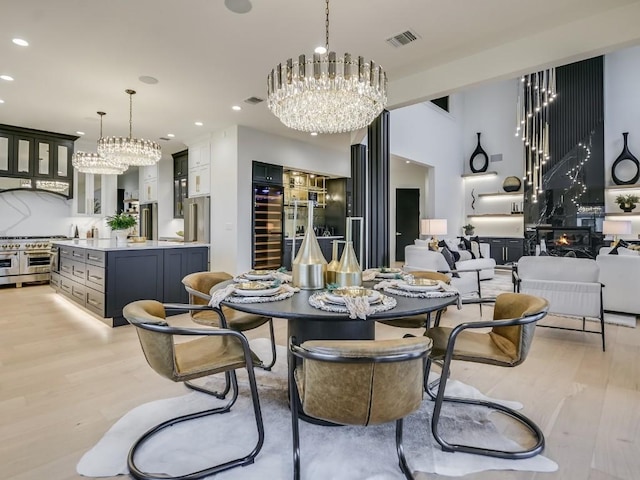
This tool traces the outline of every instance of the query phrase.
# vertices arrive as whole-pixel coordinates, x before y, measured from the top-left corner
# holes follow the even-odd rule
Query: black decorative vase
[[[506,177],[503,183],[503,190],[506,192],[516,192],[520,190],[522,182],[521,181],[519,177],[513,176],[508,176],[510,177]]]
[[[486,172],[488,168],[489,159],[487,154],[481,146],[480,139],[481,133],[477,132],[478,141],[477,145],[475,149],[471,155],[469,162],[471,171],[474,173],[479,173]]]
[[[613,180],[616,185],[631,185],[636,183],[640,177],[640,163],[636,157],[629,151],[627,140],[628,132],[623,132],[623,138],[624,144],[623,149],[612,165],[611,170],[611,175]],[[626,162],[632,162],[635,173],[632,172],[626,175],[627,179],[621,178],[616,174],[616,170],[624,166]]]

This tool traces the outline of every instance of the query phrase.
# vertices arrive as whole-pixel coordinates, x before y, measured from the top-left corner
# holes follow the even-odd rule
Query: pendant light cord
[[[133,93],[129,92],[130,100],[130,109],[129,132],[129,137],[131,140],[132,136],[132,97]]]
[[[325,23],[326,31],[326,45],[325,45],[327,53],[329,52],[329,0],[326,0],[326,6],[325,11],[326,19]]]

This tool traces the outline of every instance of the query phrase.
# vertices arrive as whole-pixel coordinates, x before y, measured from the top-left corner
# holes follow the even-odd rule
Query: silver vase
[[[307,290],[323,289],[325,285],[325,279],[327,266],[327,262],[323,255],[313,229],[313,202],[309,201],[308,206],[308,217],[306,233],[299,250],[293,262],[292,269],[293,285],[302,289]]]
[[[336,272],[339,266],[340,262],[338,258],[338,246],[340,242],[339,240],[334,240],[332,243],[332,259],[327,266],[326,275],[326,283],[328,284],[335,283],[336,279]]]

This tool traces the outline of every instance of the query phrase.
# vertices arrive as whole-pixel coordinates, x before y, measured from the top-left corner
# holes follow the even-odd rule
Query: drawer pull
[[[102,259],[99,257],[93,256],[89,254],[87,259],[94,260],[100,261]]]
[[[102,280],[102,277],[95,275],[89,275],[89,278],[92,279],[98,280]]]
[[[78,254],[74,252],[72,255],[75,257],[82,258],[83,256],[82,254]]]
[[[100,307],[101,305],[100,303],[92,299],[87,299],[87,303],[88,303],[97,307]]]
[[[82,299],[84,296],[85,295],[81,292],[77,292],[73,291],[72,294],[74,296],[77,298],[78,298]]]
[[[60,267],[62,271],[69,272],[71,271],[70,267],[65,265],[64,265]]]

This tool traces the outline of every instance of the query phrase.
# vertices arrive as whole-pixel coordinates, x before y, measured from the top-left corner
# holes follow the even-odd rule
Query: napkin
[[[279,280],[283,283],[288,283],[292,282],[292,275],[288,274],[289,273],[278,271],[276,271],[272,274],[275,279]]]
[[[362,280],[365,281],[373,281],[378,273],[379,273],[379,269],[367,269],[362,272]]]
[[[209,306],[213,308],[218,308],[221,302],[230,295],[236,290],[236,286],[233,283],[222,289],[217,290],[211,293],[211,298],[209,302]]]
[[[349,318],[353,319],[358,318],[365,320],[368,314],[372,313],[370,304],[369,303],[368,297],[362,296],[354,297],[344,296],[345,305],[347,309],[349,314]]]

